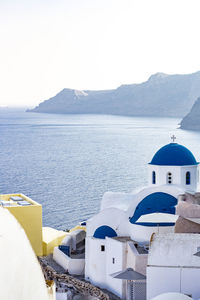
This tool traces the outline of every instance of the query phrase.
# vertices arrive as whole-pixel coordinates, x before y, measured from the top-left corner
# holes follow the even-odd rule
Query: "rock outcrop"
[[[194,104],[191,110],[183,119],[180,124],[180,128],[183,129],[192,130],[196,130],[200,131],[200,97],[199,97]]]

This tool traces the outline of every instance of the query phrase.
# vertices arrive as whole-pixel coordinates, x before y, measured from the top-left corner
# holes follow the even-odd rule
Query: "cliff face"
[[[34,112],[49,113],[88,114],[92,113],[97,114],[112,114],[121,115],[144,116],[160,116],[183,117],[191,108],[195,100],[200,94],[200,72],[186,75],[170,75],[159,73],[151,76],[148,81],[140,84],[123,85],[118,88],[113,90],[97,91],[80,91],[69,89],[64,89],[55,96],[41,103],[36,107],[30,111]]]
[[[184,129],[193,130],[200,130],[200,97],[199,97],[194,104],[191,110],[183,119],[180,124],[180,128]]]

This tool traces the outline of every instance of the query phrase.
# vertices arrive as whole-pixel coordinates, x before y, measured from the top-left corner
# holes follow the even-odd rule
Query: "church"
[[[131,286],[136,294],[136,299],[143,299],[146,292],[146,284],[145,279],[149,244],[153,234],[158,232],[162,234],[174,232],[176,207],[181,196],[186,193],[191,194],[196,194],[199,177],[198,170],[198,163],[191,151],[182,145],[174,142],[174,137],[172,142],[164,146],[157,151],[148,165],[148,186],[136,192],[128,193],[118,193],[106,192],[102,199],[99,213],[95,215],[87,221],[87,229],[85,255],[85,279],[97,286],[108,289],[124,300],[127,294],[127,285],[124,280],[119,280],[116,276],[117,272],[130,268],[144,276],[136,287]]]

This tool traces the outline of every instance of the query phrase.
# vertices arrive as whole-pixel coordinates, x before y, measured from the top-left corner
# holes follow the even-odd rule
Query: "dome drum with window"
[[[149,164],[149,185],[177,185],[182,187],[187,190],[192,191],[196,191],[197,185],[197,176],[198,178],[197,171],[198,163],[190,150],[183,146],[176,143],[171,143],[166,145],[157,151]]]

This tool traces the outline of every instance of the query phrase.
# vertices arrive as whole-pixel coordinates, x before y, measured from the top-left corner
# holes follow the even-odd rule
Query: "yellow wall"
[[[0,195],[0,200],[9,200],[11,196],[18,196],[32,204],[28,206],[11,206],[6,207],[15,217],[21,225],[25,231],[30,242],[37,256],[39,256],[43,254],[42,247],[42,206],[36,202],[22,194],[11,194],[7,195]]]
[[[65,237],[67,234],[66,232],[57,230],[49,227],[43,227],[43,255],[45,255],[45,256],[50,254],[53,253],[55,247],[59,246],[62,242],[62,241]]]
[[[79,229],[82,230],[86,231],[86,226],[78,225],[74,227],[68,232],[72,232]]]

